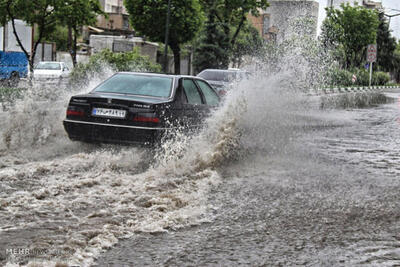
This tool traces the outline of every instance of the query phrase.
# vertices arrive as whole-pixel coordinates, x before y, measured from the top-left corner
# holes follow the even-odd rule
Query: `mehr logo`
[[[12,261],[30,258],[30,259],[39,258],[46,258],[50,257],[51,258],[56,258],[68,256],[72,256],[74,254],[74,250],[65,250],[41,248],[23,248],[19,247],[21,248],[7,248],[5,249],[6,255],[5,255],[7,259]]]

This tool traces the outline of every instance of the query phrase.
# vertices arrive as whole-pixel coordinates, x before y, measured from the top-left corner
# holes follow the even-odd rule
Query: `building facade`
[[[353,6],[357,4],[360,5],[361,5],[367,8],[376,9],[381,9],[382,7],[382,2],[377,0],[374,1],[370,0],[327,0],[327,6],[330,7],[339,8],[341,4],[345,4],[347,3]]]
[[[108,17],[102,16],[98,16],[97,20],[96,27],[101,29],[107,32],[111,32],[123,34],[129,34],[133,33],[133,30],[129,23],[129,17],[128,13],[125,8],[122,0],[99,0],[104,12],[106,13]]]

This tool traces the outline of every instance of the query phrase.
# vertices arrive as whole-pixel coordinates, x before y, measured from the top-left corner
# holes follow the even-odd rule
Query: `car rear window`
[[[40,62],[36,65],[35,69],[53,70],[61,70],[61,66],[60,63],[50,62]]]
[[[129,74],[116,74],[104,82],[94,89],[94,92],[103,92],[112,93],[127,94],[145,96],[157,97],[164,98],[168,98],[171,94],[173,78],[167,77],[160,77],[151,75]]]

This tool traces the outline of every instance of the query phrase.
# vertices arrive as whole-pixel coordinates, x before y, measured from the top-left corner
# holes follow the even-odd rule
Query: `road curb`
[[[400,87],[400,86],[370,86],[366,87],[339,87],[323,88],[319,88],[311,89],[308,93],[307,95],[311,95],[317,96],[333,94],[344,93],[366,93],[377,92],[381,92],[386,89],[399,89]]]

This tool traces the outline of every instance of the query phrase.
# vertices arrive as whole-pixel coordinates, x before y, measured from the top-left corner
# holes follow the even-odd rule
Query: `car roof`
[[[195,76],[190,75],[174,74],[157,73],[153,72],[118,72],[114,74],[135,74],[152,76],[159,77],[163,77],[180,78],[188,78],[204,80],[203,78]]]
[[[203,70],[199,73],[207,71],[220,72],[246,72],[246,71],[238,69],[205,69]]]
[[[38,65],[40,63],[64,63],[64,62],[50,61],[41,61],[39,63],[38,61]]]

